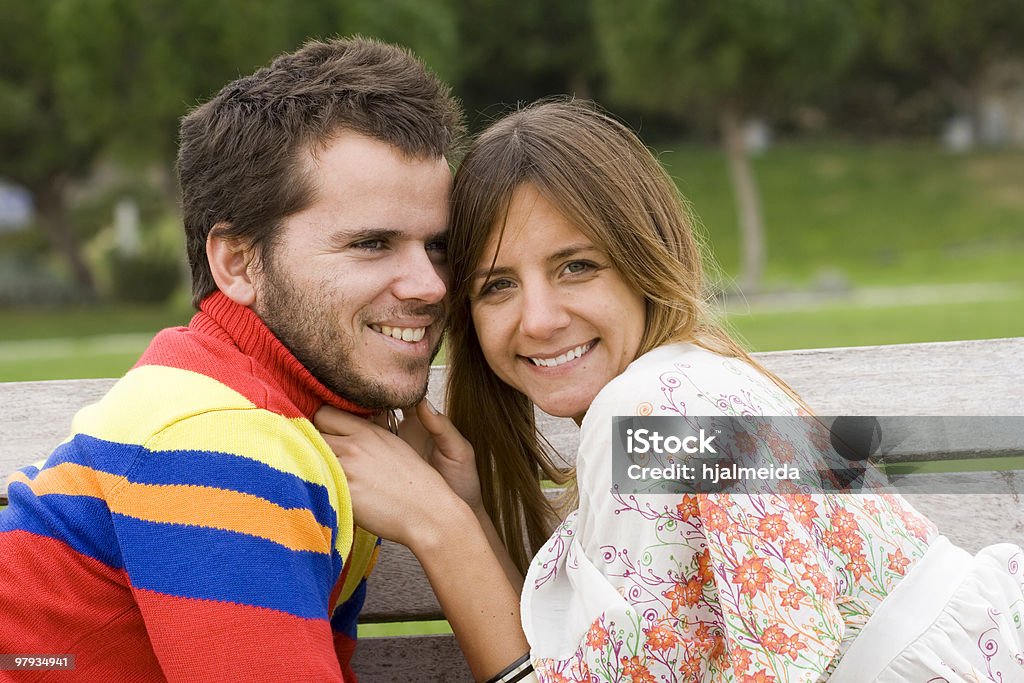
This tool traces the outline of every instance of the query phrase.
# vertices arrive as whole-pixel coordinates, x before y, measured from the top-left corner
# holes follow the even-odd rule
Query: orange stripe
[[[286,509],[255,495],[210,487],[189,485],[158,485],[127,482],[120,476],[106,473],[73,463],[62,464],[40,471],[33,481],[20,472],[11,477],[11,482],[20,482],[29,486],[37,496],[52,494],[73,495],[106,498],[110,511],[146,521],[206,527],[243,533],[272,541],[292,550],[316,552],[326,554],[330,552],[331,529],[318,523],[311,511],[305,508]],[[107,497],[112,490],[115,495]]]
[[[238,532],[267,539],[293,550],[330,554],[331,529],[319,524],[310,510],[303,508],[286,509],[262,498],[250,494],[202,486],[137,484],[128,482],[118,491],[116,497],[107,503],[112,511],[146,521],[198,526]]]
[[[33,480],[20,471],[14,473],[9,479],[9,483],[22,483],[28,486],[36,496],[55,494],[104,498],[106,493],[122,479],[122,477],[102,472],[74,463],[63,463],[54,467],[40,470]]]

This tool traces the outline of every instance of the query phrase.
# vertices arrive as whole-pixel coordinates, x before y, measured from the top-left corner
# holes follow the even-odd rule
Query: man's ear
[[[206,243],[206,253],[213,278],[219,290],[238,304],[250,307],[256,300],[256,291],[252,278],[252,267],[255,261],[253,248],[242,240],[225,238],[223,234],[229,224],[221,222],[213,226],[208,235]]]

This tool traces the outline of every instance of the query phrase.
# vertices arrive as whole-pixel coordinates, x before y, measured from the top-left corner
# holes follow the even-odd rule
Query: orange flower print
[[[836,508],[830,516],[830,520],[833,528],[838,532],[849,532],[858,533],[860,529],[855,516],[850,512],[842,508]]]
[[[752,598],[756,596],[758,592],[762,591],[771,579],[771,572],[765,565],[766,560],[762,558],[749,558],[742,561],[735,571],[732,582],[741,586],[740,594],[748,594]]]
[[[801,578],[806,581],[810,581],[814,587],[817,595],[827,600],[832,599],[835,595],[833,587],[826,576],[821,571],[814,567],[808,567]]]
[[[684,521],[688,520],[695,517],[699,517],[700,511],[697,497],[692,495],[684,495],[682,501],[676,506],[679,514]]]
[[[780,647],[784,646],[788,641],[788,637],[780,625],[774,624],[764,630],[760,639],[761,643],[768,651],[776,653],[780,652]]]
[[[876,502],[872,500],[868,500],[864,505],[864,509],[868,514],[875,515],[879,515],[881,511],[880,510]]]
[[[644,630],[647,640],[647,645],[651,650],[658,651],[663,651],[671,649],[677,645],[679,641],[679,636],[670,627],[663,623],[661,623],[645,629]]]
[[[679,612],[680,606],[691,607],[700,601],[703,593],[703,583],[697,576],[684,583],[677,583],[671,588],[663,592],[663,596],[671,600],[671,612]]]
[[[731,523],[727,514],[723,508],[714,502],[707,503],[703,512],[703,521],[705,529],[709,532],[729,532]]]
[[[810,550],[808,544],[802,541],[796,540],[786,541],[783,546],[783,556],[790,562],[803,562]]]
[[[679,672],[683,675],[682,681],[700,681],[703,670],[703,662],[701,657],[689,658],[679,664]]]
[[[870,572],[870,567],[866,561],[866,558],[862,555],[856,555],[845,565],[845,569],[853,573],[855,579],[858,580]]]
[[[557,660],[549,659],[542,659],[534,662],[535,671],[539,680],[549,683],[570,683],[569,679],[565,677],[562,673],[554,669]]]
[[[801,605],[801,600],[807,596],[796,584],[790,584],[781,594],[782,598],[781,603],[783,607],[789,607],[793,609],[799,609]]]
[[[697,556],[697,577],[705,584],[711,583],[713,580],[713,572],[711,566],[711,561],[709,549],[705,549],[701,554]]]
[[[744,649],[731,653],[732,665],[735,673],[741,675],[745,673],[749,667],[751,662],[751,655],[749,651]]]
[[[732,442],[739,456],[749,456],[754,454],[757,449],[758,443],[754,436],[748,432],[744,431],[735,434],[732,440]]]
[[[777,463],[784,464],[788,464],[794,462],[795,458],[795,453],[792,443],[780,438],[774,438],[770,440],[768,445],[773,458]]]
[[[818,514],[816,504],[808,495],[795,495],[789,497],[787,501],[791,512],[798,522],[804,526],[809,528]]]
[[[761,670],[752,675],[744,675],[739,681],[739,683],[775,683],[776,679],[775,677],[768,674],[766,670]]]
[[[631,657],[621,657],[621,662],[624,674],[630,677],[631,683],[656,683],[656,680],[647,666],[638,655]]]
[[[602,650],[606,645],[608,641],[608,633],[606,628],[599,621],[595,621],[587,632],[585,641],[587,646],[595,650]]]
[[[848,530],[828,530],[823,536],[823,540],[825,544],[848,556],[852,556],[860,554],[863,546],[863,540],[860,536],[853,532]]]
[[[906,570],[910,563],[910,560],[903,554],[902,550],[898,548],[895,553],[888,553],[887,558],[888,563],[887,565],[889,569],[901,575],[905,575]]]
[[[762,537],[770,541],[774,541],[783,536],[789,536],[789,528],[782,514],[778,513],[766,514],[759,522],[757,527]]]

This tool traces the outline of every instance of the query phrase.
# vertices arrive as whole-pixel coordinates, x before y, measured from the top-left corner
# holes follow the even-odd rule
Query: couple
[[[446,89],[404,50],[361,39],[313,43],[230,85],[183,120],[178,163],[197,314],[188,327],[165,330],[104,399],[76,415],[71,436],[44,462],[12,476],[9,508],[0,514],[0,645],[4,651],[75,653],[76,671],[61,675],[86,680],[350,680],[355,626],[381,535],[405,544],[419,557],[478,679],[523,680],[533,666],[540,681],[651,681],[980,680],[1019,676],[1021,592],[1013,546],[997,546],[972,558],[953,548],[900,498],[822,495],[635,497],[611,495],[610,426],[613,415],[794,415],[807,411],[784,383],[760,368],[703,312],[700,252],[675,187],[635,134],[583,103],[551,102],[524,109],[494,124],[473,143],[452,182],[447,160],[461,130],[461,114]],[[532,405],[582,424],[573,490],[579,507],[559,524],[538,479],[563,477],[533,428]],[[450,316],[448,417],[421,400],[447,312]],[[396,435],[372,419],[413,403]]]

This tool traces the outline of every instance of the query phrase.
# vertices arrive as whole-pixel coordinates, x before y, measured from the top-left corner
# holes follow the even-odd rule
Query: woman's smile
[[[502,381],[525,394],[544,411],[552,415],[582,419],[597,393],[636,357],[644,331],[645,307],[643,298],[628,285],[604,251],[572,223],[531,184],[523,184],[514,191],[505,219],[503,239],[499,245],[496,229],[480,263],[494,265],[476,270],[473,275],[471,313],[486,361]]]

